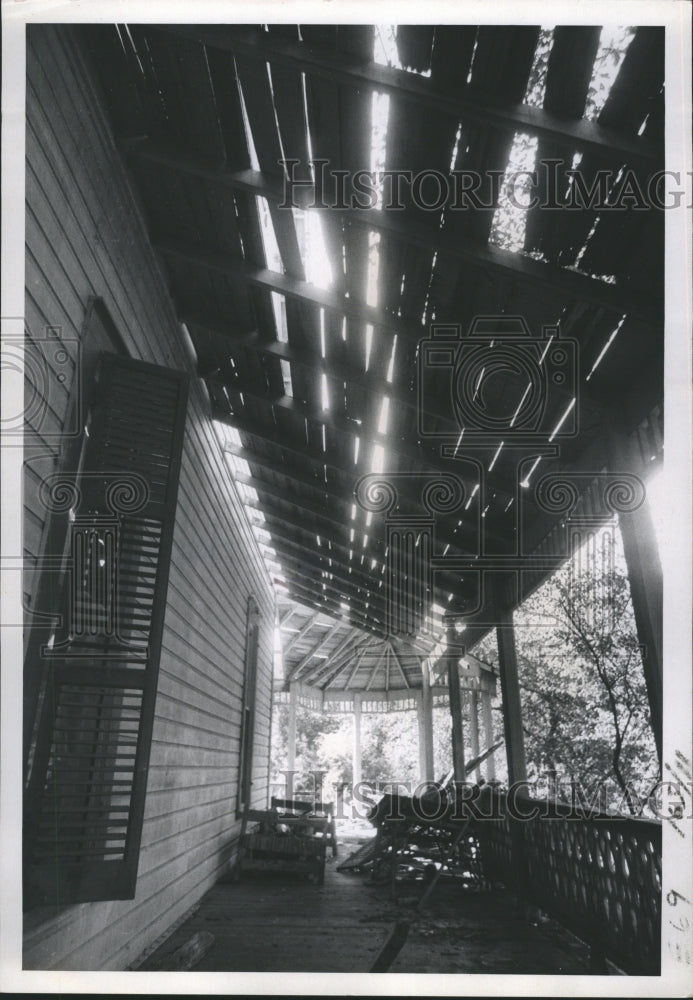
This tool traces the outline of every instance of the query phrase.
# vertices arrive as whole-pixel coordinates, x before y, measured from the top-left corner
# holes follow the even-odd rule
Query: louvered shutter
[[[25,806],[25,882],[31,899],[57,903],[133,898],[135,891],[163,627],[188,388],[187,374],[111,355],[102,356],[97,399],[92,408],[84,465],[78,476],[67,476],[46,485],[54,501],[71,504],[68,566],[60,596],[61,628],[42,653],[48,667]]]

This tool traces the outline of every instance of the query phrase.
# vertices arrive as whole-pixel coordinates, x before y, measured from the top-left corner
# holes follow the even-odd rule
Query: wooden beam
[[[300,629],[298,633],[294,634],[287,644],[283,651],[284,655],[286,655],[296,643],[300,642],[308,633],[312,628],[320,616],[319,611],[310,616],[308,619]]]
[[[265,521],[251,519],[252,526],[270,533],[270,543],[259,542],[267,547],[276,547],[278,551],[287,540],[292,543],[296,540],[310,553],[333,559],[340,574],[327,567],[313,566],[318,571],[334,572],[347,585],[358,590],[360,585],[374,601],[386,600],[386,592],[382,569],[384,557],[383,544],[376,539],[373,543],[375,552],[371,551],[370,544],[373,536],[369,534],[369,545],[366,549],[356,541],[352,544],[335,528],[320,527],[312,530],[305,527],[305,522],[298,517],[292,517],[262,505],[257,501],[244,501],[245,505],[250,509],[262,511]],[[456,589],[458,593],[462,593],[459,574],[454,572],[445,573],[436,571],[432,602],[444,605],[450,592]],[[331,542],[332,549],[321,552],[315,540],[315,529],[322,540]],[[372,574],[359,563],[361,555],[365,556],[364,563],[368,564],[372,559],[376,559],[377,571]],[[470,558],[464,565],[464,569],[473,569],[476,564]],[[349,566],[353,566],[353,575],[348,572]],[[353,559],[349,559],[349,551],[353,552]],[[354,577],[353,582],[348,579],[350,575]],[[383,579],[383,587],[377,585]],[[330,584],[328,580],[319,580],[323,582]],[[362,581],[365,574],[367,581]]]
[[[344,509],[343,523],[350,518],[350,506],[356,503],[354,485],[359,474],[356,466],[352,464],[348,467],[329,464],[328,468],[345,484],[342,490],[333,482],[327,483],[302,472],[293,464],[286,465],[266,457],[253,448],[227,444],[224,449],[230,454],[243,459],[251,466],[256,466],[267,470],[324,497],[328,496]],[[466,553],[465,539],[476,543],[478,537],[475,527],[465,523],[458,525],[459,516],[439,514],[436,519],[435,532],[437,542],[444,545],[449,544],[451,552]],[[261,492],[268,481],[256,474],[250,476],[234,471],[233,475],[236,480]],[[420,498],[414,490],[400,484],[400,492],[403,498],[417,502]],[[324,463],[305,455],[318,471],[324,475]],[[371,524],[385,523],[385,515],[374,511]],[[486,538],[495,542],[502,540],[497,532],[486,533]],[[361,516],[361,523],[367,515],[357,503],[357,510]],[[266,440],[276,446],[283,447],[268,435]],[[275,484],[270,484],[270,491],[279,489]]]
[[[350,664],[351,660],[351,655],[344,659],[342,663],[338,665],[336,669],[324,680],[321,686],[323,691],[327,690],[334,682],[336,678],[346,670]],[[368,641],[358,652],[355,661],[355,665],[352,671],[352,675],[356,672],[368,650],[369,644]]]
[[[393,657],[401,675],[405,685],[405,687],[410,688],[411,686],[404,669],[399,656],[392,642],[390,642],[389,647]]]
[[[480,752],[479,739],[478,697],[478,692],[475,690],[469,690],[468,696],[470,727],[470,737],[472,757],[477,758]],[[474,770],[477,783],[481,780],[481,776],[480,764]]]
[[[340,548],[347,554],[352,549],[355,555],[366,554],[368,559],[375,558],[381,568],[384,558],[384,544],[375,536],[369,534],[368,544],[364,549],[360,535],[356,535],[353,544],[349,540],[349,529],[315,517],[316,522],[310,529],[306,527],[306,522],[300,515],[282,511],[266,503],[262,504],[258,501],[248,499],[242,502],[248,509],[260,511],[268,523],[273,523],[283,530],[295,529],[311,536],[317,548],[316,534]],[[258,520],[255,524],[261,528],[263,524]]]
[[[273,538],[271,544],[260,542],[266,558],[282,566],[287,562],[296,569],[310,568],[322,574],[324,572],[333,576],[334,580],[349,586],[360,588],[373,595],[374,599],[385,600],[383,590],[374,585],[374,577],[359,568],[350,573],[344,567],[341,561],[334,554],[330,557],[320,549],[315,550],[287,540]],[[269,549],[274,549],[277,555],[272,555]],[[332,566],[328,565],[331,557]]]
[[[386,603],[386,596],[383,588],[376,585],[380,577],[369,584],[355,574],[350,578],[338,562],[332,569],[326,570],[312,563],[308,564],[305,559],[301,560],[284,553],[277,557],[267,553],[266,558],[277,565],[283,570],[288,570],[304,578],[307,583],[311,583],[317,587],[324,585],[337,596],[343,593],[349,596],[353,596],[358,600],[371,603],[384,614]],[[332,574],[332,578],[322,575],[323,573]]]
[[[415,345],[427,333],[426,328],[421,324],[408,323],[393,314],[369,305],[366,301],[344,295],[335,290],[326,290],[305,281],[264,268],[259,268],[226,254],[177,241],[164,239],[153,242],[154,248],[165,257],[186,265],[244,280],[251,285],[300,302],[304,302],[372,326],[377,330],[387,329]]]
[[[438,87],[434,81],[410,72],[361,60],[346,53],[277,37],[261,31],[246,28],[223,31],[213,27],[161,27],[173,31],[212,47],[293,69],[359,90],[373,90],[436,112],[450,115],[456,121],[474,121],[489,127],[512,132],[527,132],[550,140],[554,146],[564,146],[566,150],[588,152],[602,159],[657,167],[663,164],[663,151],[649,140],[623,133],[586,120],[563,116],[521,103],[501,104],[470,93],[452,94]]]
[[[589,276],[489,244],[480,244],[457,234],[453,235],[444,229],[432,230],[430,226],[413,220],[410,214],[369,209],[338,210],[345,223],[388,234],[408,245],[435,252],[488,271],[563,292],[569,297],[621,313],[637,316],[648,322],[661,323],[661,307],[651,298]],[[221,166],[157,144],[146,138],[125,145],[124,151],[129,157],[143,160],[268,199],[274,205],[285,200],[284,184],[280,179],[270,178],[258,171],[231,171]],[[315,203],[314,189],[296,188],[296,200],[303,208]],[[238,346],[264,346],[247,336]],[[296,356],[290,357],[273,351],[274,356],[301,363]],[[187,323],[198,323],[194,316],[180,318]],[[313,366],[315,362],[306,358],[303,363]],[[199,321],[199,325],[210,328],[209,324]],[[361,381],[365,374],[358,373]]]
[[[449,624],[446,629],[447,648],[446,653],[449,700],[449,708],[451,717],[452,739],[452,755],[454,778],[455,782],[464,782],[466,778],[462,708],[458,661],[459,655],[456,649],[457,639],[454,624]]]
[[[497,632],[502,697],[509,784],[525,781],[527,777],[518,671],[514,631],[513,614],[511,610],[499,609]]]
[[[385,613],[377,599],[370,600],[370,595],[359,595],[356,591],[348,589],[342,586],[338,587],[326,581],[324,589],[322,582],[292,569],[282,566],[282,573],[288,583],[301,587],[303,591],[309,592],[329,609],[328,614],[335,612],[338,619],[345,614],[342,603],[348,604],[349,611],[359,614],[365,619],[371,619],[379,624],[382,629],[385,624]]]
[[[449,419],[451,414],[431,408],[430,400],[424,408],[422,400],[417,399],[416,389],[410,389],[406,386],[402,387],[371,370],[365,372],[360,368],[342,359],[338,361],[311,351],[297,348],[286,342],[268,341],[256,332],[238,331],[218,320],[182,313],[178,318],[190,328],[202,330],[224,339],[231,349],[247,349],[268,357],[283,361],[316,374],[324,374],[331,378],[344,381],[369,393],[387,395],[396,403],[414,413],[420,413],[432,419]]]
[[[366,687],[366,691],[370,690],[371,685],[379,668],[383,661],[385,647],[383,646],[379,656],[375,663],[368,681]]]
[[[347,633],[342,639],[329,656],[328,659],[319,665],[310,667],[301,675],[301,680],[310,684],[315,677],[321,676],[325,673],[327,668],[333,665],[335,660],[358,641],[358,635],[350,628]]]
[[[291,618],[296,614],[298,609],[294,607],[291,607],[282,618],[280,622],[280,629],[287,625]]]
[[[381,637],[385,636],[385,623],[374,614],[363,612],[356,608],[351,608],[347,613],[341,608],[339,602],[319,591],[302,579],[284,571],[286,579],[285,587],[289,595],[300,602],[315,610],[328,615],[337,620],[341,620],[357,626],[369,633],[375,633]],[[277,585],[281,585],[281,581],[276,581]]]
[[[637,634],[642,656],[642,663],[650,711],[651,725],[660,763],[662,758],[663,724],[663,577],[658,545],[648,499],[646,494],[643,503],[631,512],[619,513],[618,519],[623,545]],[[645,479],[649,470],[645,466],[634,436],[626,432],[622,415],[615,410],[611,413],[607,428],[609,467],[617,478],[619,472],[630,472]]]
[[[374,534],[371,528],[354,524],[354,542],[350,541],[351,526],[343,520],[322,511],[318,506],[303,502],[278,490],[267,490],[263,499],[244,498],[243,503],[247,508],[258,511],[267,517],[297,525],[310,524],[314,532],[313,539],[317,546],[316,535],[326,539],[333,540],[347,549],[353,549],[355,553],[368,552],[370,558],[376,558],[380,567],[383,563],[385,546],[379,534]],[[279,501],[292,506],[296,510],[286,511],[270,503],[266,496],[275,496]],[[369,537],[369,546],[363,550],[362,539],[365,534]],[[259,493],[264,493],[261,487],[255,486]],[[371,539],[373,539],[373,552],[370,546]],[[301,511],[309,516],[302,517]],[[375,552],[381,553],[378,557]]]
[[[469,465],[464,462],[464,453],[460,456],[463,461],[442,457],[439,448],[426,446],[404,438],[379,434],[365,421],[358,425],[345,414],[343,415],[311,405],[292,396],[262,391],[255,388],[251,380],[238,377],[234,382],[223,386],[228,390],[237,392],[252,399],[288,412],[349,437],[359,437],[361,446],[367,450],[375,445],[383,446],[389,456],[405,460],[433,475],[435,470],[456,475],[464,482],[468,497],[478,482],[477,476],[470,476]],[[491,472],[485,471],[486,488],[499,493],[505,498],[515,497],[517,489],[517,481],[508,479],[501,466],[496,466]]]
[[[487,747],[492,746],[494,741],[492,709],[492,697],[489,691],[481,693],[485,743]],[[486,777],[487,781],[491,781],[495,780],[495,760],[493,752],[486,758]]]
[[[662,325],[661,304],[645,293],[637,292],[633,295],[624,287],[513,251],[507,250],[490,243],[481,244],[443,229],[434,230],[403,213],[367,209],[348,213],[348,223],[388,234],[406,244],[482,269],[487,272],[538,288],[560,292],[567,298],[601,307],[614,312],[636,316],[646,322]]]
[[[343,619],[344,611],[341,605],[346,602],[350,609],[368,619],[379,621],[381,629],[386,624],[385,605],[380,599],[372,595],[361,593],[356,589],[338,585],[333,582],[317,580],[301,571],[300,567],[284,564],[277,571],[269,570],[279,581],[283,578],[287,581],[302,587],[304,591],[310,591],[322,604],[327,600],[331,609],[328,613],[339,619]]]
[[[645,293],[635,293],[597,278],[487,243],[482,244],[440,228],[434,229],[403,213],[370,209],[340,210],[345,224],[387,234],[407,245],[430,251],[501,276],[564,293],[568,297],[620,313],[636,316],[649,323],[661,324],[661,304]],[[202,162],[192,165],[189,157],[176,153],[151,153],[148,143],[135,149],[137,154],[176,169],[242,190],[254,189],[254,193],[267,198],[274,204],[284,199],[284,185],[279,181],[273,181],[255,171],[227,172],[213,168],[205,168]],[[314,203],[313,192],[301,189],[299,200],[308,204]],[[251,338],[238,346],[262,346]],[[193,316],[183,318],[185,322],[197,322]]]
[[[353,736],[352,759],[352,793],[360,784],[362,779],[361,768],[362,761],[361,738],[361,693],[355,692],[353,698]]]
[[[291,684],[290,687],[289,710],[287,744],[287,769],[290,773],[295,771],[296,745],[297,715],[297,693],[295,685]]]
[[[422,677],[422,686],[419,696],[417,711],[419,746],[419,769],[421,781],[435,781],[434,767],[433,724],[432,714],[433,702],[428,667],[427,663],[421,663]]]
[[[286,676],[286,680],[295,678],[315,655],[320,652],[329,641],[342,630],[343,625],[340,621],[335,627],[330,626],[324,636],[320,638],[316,644],[290,669]]]
[[[652,729],[660,761],[662,757],[663,719],[663,579],[661,563],[649,504],[646,498],[640,508],[630,513],[620,515],[619,519],[638,639],[642,653],[642,661],[651,718]]]
[[[349,689],[353,680],[361,665],[361,664],[367,653],[371,651],[374,643],[370,640],[364,647],[352,670],[346,683],[345,689]]]
[[[322,667],[311,675],[310,683],[318,687],[323,691],[326,679],[338,668],[348,665],[354,652],[360,648],[360,637],[357,635],[353,635],[348,638],[346,645],[342,644],[340,651],[335,653]]]

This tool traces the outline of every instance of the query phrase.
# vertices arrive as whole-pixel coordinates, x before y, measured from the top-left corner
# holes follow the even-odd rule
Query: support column
[[[660,762],[662,757],[663,699],[663,580],[660,556],[649,504],[646,496],[644,501],[637,509],[627,512],[619,512],[618,517],[622,538],[638,639],[642,652],[643,669],[651,717],[653,733]],[[617,480],[619,471],[627,471],[644,478],[645,470],[641,453],[632,436],[625,430],[621,416],[615,413],[609,421],[607,438],[611,471]]]
[[[434,774],[432,696],[429,674],[428,663],[422,663],[422,687],[417,707],[419,746],[419,772],[421,781],[435,781]]]
[[[449,700],[452,728],[452,757],[455,782],[465,782],[466,776],[464,754],[464,740],[461,695],[459,679],[459,657],[455,651],[456,635],[454,625],[450,624],[447,628],[447,668]]]
[[[513,618],[513,612],[504,610],[498,613],[497,641],[498,645],[505,735],[509,785],[526,780],[526,767],[524,741],[522,726],[520,691],[519,687]]]
[[[297,709],[297,693],[295,684],[291,681],[290,686],[287,749],[287,770],[292,773],[292,781],[295,769],[296,749]]]
[[[482,708],[485,743],[487,747],[492,745],[494,739],[492,711],[492,697],[489,691],[482,691]],[[495,780],[495,754],[491,753],[485,762],[487,782]]]
[[[362,781],[361,770],[361,693],[354,693],[353,724],[352,772],[352,791]]]
[[[661,563],[649,505],[647,499],[636,511],[618,515],[623,543],[638,639],[642,652],[642,661],[654,736],[660,763],[662,757],[663,689],[662,649],[663,645],[663,580]]]
[[[479,733],[478,710],[478,692],[475,690],[469,690],[469,697],[470,737],[472,757],[477,757],[480,752]],[[481,768],[479,763],[474,770],[475,779],[478,783],[481,777]]]

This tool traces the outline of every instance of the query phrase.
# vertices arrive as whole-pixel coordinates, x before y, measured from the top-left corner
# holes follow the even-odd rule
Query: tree
[[[536,778],[545,774],[550,785],[562,778],[592,788],[614,782],[618,791],[610,802],[623,804],[632,813],[640,812],[640,804],[656,781],[658,770],[656,750],[652,735],[643,669],[619,534],[611,525],[538,591],[516,615],[519,677],[522,693],[527,758]],[[536,622],[553,618],[552,628],[541,627]]]

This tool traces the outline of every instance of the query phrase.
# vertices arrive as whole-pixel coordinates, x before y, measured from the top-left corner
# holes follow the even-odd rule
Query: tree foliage
[[[640,799],[645,797],[657,779],[658,765],[649,712],[640,647],[638,643],[628,582],[617,532],[611,528],[598,535],[597,545],[583,551],[529,600],[516,616],[518,667],[522,698],[527,760],[534,778],[544,778],[548,785],[578,783],[593,793],[601,784],[608,798],[601,803],[616,805],[638,813]]]

